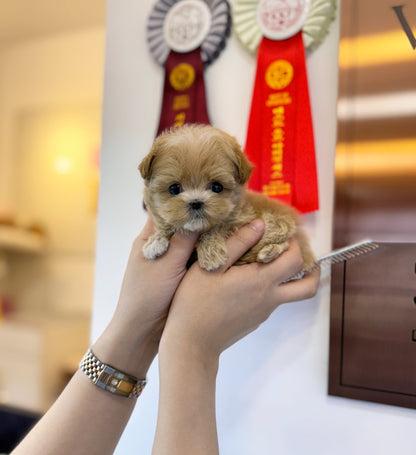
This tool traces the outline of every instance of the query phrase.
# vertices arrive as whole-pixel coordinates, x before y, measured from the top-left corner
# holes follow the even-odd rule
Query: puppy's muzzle
[[[200,209],[203,208],[204,203],[203,202],[198,200],[194,200],[189,203],[189,207],[193,210],[195,210],[195,211]]]

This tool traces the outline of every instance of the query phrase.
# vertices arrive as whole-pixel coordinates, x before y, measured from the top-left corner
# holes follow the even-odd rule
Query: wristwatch
[[[91,349],[88,349],[79,366],[80,370],[84,372],[92,381],[97,386],[116,395],[127,397],[132,397],[137,398],[141,393],[147,383],[147,379],[138,379],[126,373],[120,371],[109,365],[103,363],[95,356]]]

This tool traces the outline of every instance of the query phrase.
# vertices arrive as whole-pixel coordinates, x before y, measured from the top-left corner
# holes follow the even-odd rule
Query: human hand
[[[187,262],[194,248],[198,237],[196,233],[185,234],[178,232],[171,237],[168,251],[162,256],[153,260],[145,259],[142,250],[149,237],[154,233],[153,220],[149,217],[142,231],[134,242],[122,284],[118,307],[116,311],[117,316],[137,320],[143,326],[148,326],[152,328],[160,322],[166,319],[169,306],[177,287],[185,274]]]
[[[108,357],[110,364],[113,358],[119,359],[119,364],[114,366],[123,367],[122,363],[126,365],[125,370],[139,377],[144,377],[148,367],[155,356],[171,302],[175,292],[186,271],[187,262],[195,246],[198,237],[196,233],[185,234],[178,232],[172,236],[168,251],[162,256],[154,260],[145,259],[142,250],[143,246],[154,232],[153,220],[149,217],[143,229],[133,244],[122,284],[117,308],[109,325],[94,346],[94,351],[101,360],[106,360],[99,355]],[[134,370],[134,364],[140,365],[138,370]]]
[[[219,270],[208,272],[195,263],[185,275],[174,296],[159,347],[160,390],[157,429],[152,453],[156,455],[173,454],[219,454],[215,414],[215,389],[220,353],[228,347],[260,325],[280,304],[313,296],[316,291],[320,273],[315,273],[296,281],[283,283],[302,269],[302,257],[297,243],[291,240],[289,249],[273,262],[266,264],[255,263],[237,266],[232,266],[245,252],[259,241],[264,232],[264,221],[255,220],[227,240],[228,262]]]
[[[263,233],[264,225],[259,219],[241,229],[226,242],[229,255],[227,264],[215,272],[205,272],[196,263],[190,269],[179,286],[174,297],[162,339],[161,349],[191,348],[207,358],[217,358],[221,352],[258,327],[280,304],[309,298],[315,295],[319,281],[319,271],[310,274],[300,280],[284,282],[301,271],[303,263],[300,250],[295,240],[291,240],[289,249],[271,263],[267,264],[256,263],[238,266],[231,266],[235,261],[260,239]]]

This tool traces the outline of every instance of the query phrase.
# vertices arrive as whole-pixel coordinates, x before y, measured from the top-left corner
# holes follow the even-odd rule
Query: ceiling
[[[74,0],[68,1],[46,0],[0,0],[0,46],[3,47],[19,42],[47,35],[72,31],[85,28],[97,26],[105,26],[106,8],[106,0]]]

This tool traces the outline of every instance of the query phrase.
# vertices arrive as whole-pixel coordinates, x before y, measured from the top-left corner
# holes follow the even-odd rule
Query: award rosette
[[[262,192],[273,198],[279,199],[293,206],[302,214],[318,210],[319,204],[315,150],[305,57],[305,42],[311,51],[320,44],[327,32],[335,10],[335,0],[238,0],[234,9],[234,28],[241,42],[252,53],[257,52],[257,66],[245,150],[248,157],[255,166],[248,188]]]
[[[182,125],[186,123],[210,123],[206,103],[204,79],[204,68],[216,59],[224,48],[226,40],[230,33],[231,20],[229,3],[225,0],[160,0],[155,5],[149,17],[147,29],[147,39],[150,50],[156,61],[165,68],[164,88],[159,126],[157,134],[170,127]]]

